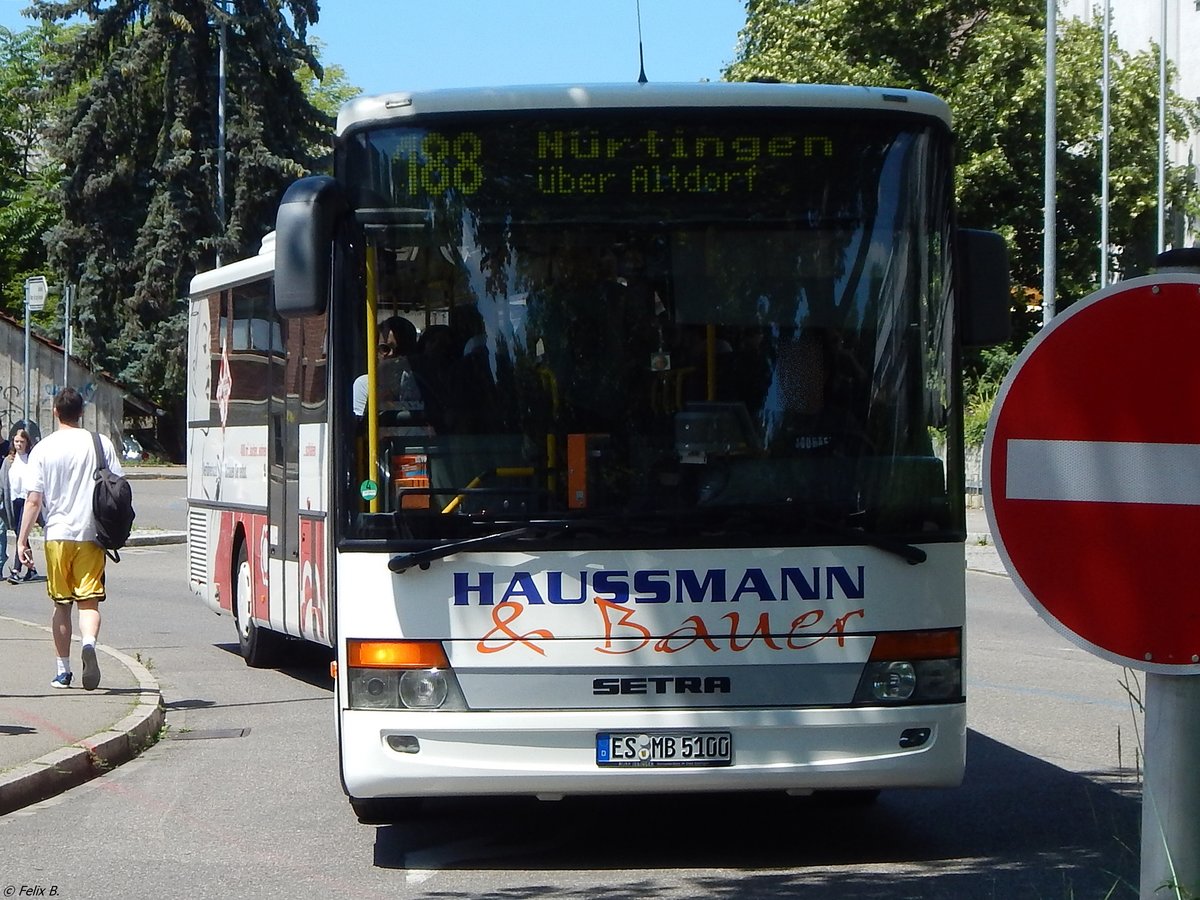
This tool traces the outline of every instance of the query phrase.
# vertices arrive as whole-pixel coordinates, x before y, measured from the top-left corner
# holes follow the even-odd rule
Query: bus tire
[[[268,668],[276,664],[282,640],[278,634],[255,625],[251,615],[251,606],[253,595],[251,570],[245,541],[239,547],[233,581],[234,587],[233,608],[241,655],[248,666],[256,668]]]
[[[350,798],[350,804],[360,824],[375,825],[384,825],[396,823],[410,817],[419,811],[421,803],[420,798]]]

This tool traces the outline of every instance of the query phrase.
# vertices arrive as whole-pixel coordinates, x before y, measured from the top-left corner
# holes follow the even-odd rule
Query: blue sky
[[[537,83],[631,81],[638,77],[638,12],[635,0],[321,0],[321,20],[312,31],[324,44],[323,61],[344,67],[349,82],[368,94],[401,89]],[[739,30],[745,22],[745,0],[641,0],[641,26],[647,78],[654,82],[718,80],[725,65],[733,60]],[[19,31],[31,23],[19,15],[29,0],[0,0],[0,26]]]

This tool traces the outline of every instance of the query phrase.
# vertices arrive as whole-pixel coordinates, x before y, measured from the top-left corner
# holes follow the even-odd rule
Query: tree
[[[872,0],[749,0],[737,58],[724,74],[733,81],[768,76],[787,81],[825,81],[905,87],[931,91],[947,100],[954,116],[960,153],[957,177],[960,223],[1000,231],[1009,243],[1013,275],[1020,295],[1040,299],[1042,260],[1045,79],[1045,4],[1039,0],[906,0],[881,6]],[[1060,310],[1099,287],[1101,25],[1066,19],[1061,23],[1057,61],[1058,278],[1057,305]],[[1118,49],[1113,52],[1110,233],[1116,252],[1114,275],[1143,273],[1152,262],[1156,203],[1158,62],[1156,53],[1129,54]],[[1185,167],[1172,167],[1168,174],[1167,194],[1173,209],[1192,217],[1196,206],[1196,188]],[[1171,136],[1181,140],[1196,123],[1196,105],[1173,95],[1169,100]],[[1029,337],[1035,321],[1019,302],[1016,311],[1018,347]]]
[[[312,103],[332,119],[336,118],[337,113],[345,102],[362,93],[362,89],[347,82],[345,68],[339,65],[328,65],[323,62],[325,46],[321,39],[314,38],[312,42],[313,55],[322,63],[318,73],[305,64],[298,65],[295,75]]]
[[[50,264],[77,285],[81,355],[95,367],[106,369],[165,407],[180,410],[186,378],[186,311],[181,302],[193,274],[216,260],[249,254],[273,224],[276,204],[289,182],[323,166],[333,125],[331,117],[312,104],[296,74],[302,65],[320,76],[321,68],[306,40],[307,26],[318,18],[317,0],[116,0],[104,6],[94,0],[34,0],[31,13],[43,22],[84,20],[50,69],[51,89],[72,101],[48,134],[64,169],[58,192],[62,218],[46,235]],[[218,221],[216,197],[219,22],[228,26],[226,74],[227,222]]]
[[[33,274],[52,275],[46,264],[46,248],[42,238],[58,215],[53,192],[59,173],[57,161],[46,151],[42,133],[43,123],[55,114],[43,94],[43,59],[52,55],[64,32],[60,26],[44,24],[18,33],[0,27],[0,270],[3,274],[1,307],[19,316],[23,315],[25,277]]]

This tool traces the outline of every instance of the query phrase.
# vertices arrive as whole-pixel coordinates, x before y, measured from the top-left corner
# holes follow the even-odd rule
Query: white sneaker
[[[94,690],[100,682],[100,670],[98,664],[95,647],[89,644],[82,647],[81,655],[83,668],[82,675],[82,685],[85,690]]]

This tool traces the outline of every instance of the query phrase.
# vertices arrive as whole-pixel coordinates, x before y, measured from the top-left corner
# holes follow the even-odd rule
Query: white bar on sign
[[[1200,445],[1184,444],[1013,439],[1008,441],[1006,499],[1182,505],[1200,505]]]

